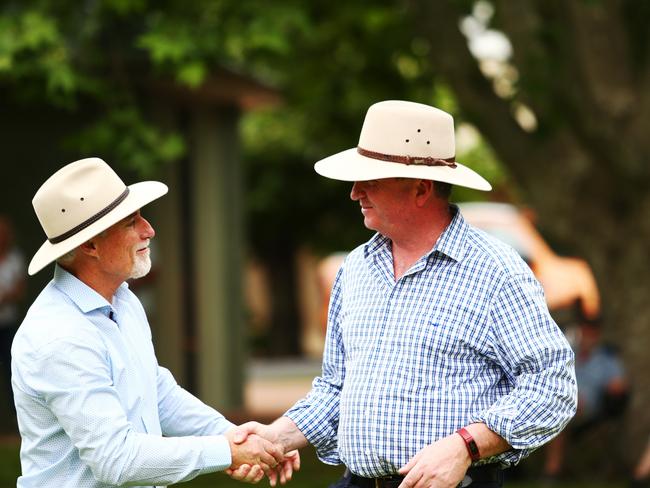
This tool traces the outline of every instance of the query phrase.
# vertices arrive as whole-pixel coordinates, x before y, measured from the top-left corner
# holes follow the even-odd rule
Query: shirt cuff
[[[222,435],[217,436],[209,436],[199,437],[204,443],[202,453],[203,469],[202,467],[201,474],[202,474],[225,470],[232,464],[232,459],[230,445],[226,437]]]
[[[313,427],[313,425],[319,423],[309,419],[309,417],[299,410],[290,409],[284,415],[292,420],[303,434],[307,440],[315,449],[318,457],[324,464],[335,465],[341,464],[338,451],[337,433],[327,433],[324,436],[322,431],[316,431]],[[321,428],[327,422],[320,422]]]
[[[513,445],[512,436],[512,423],[489,413],[471,417],[471,423],[478,422],[483,423],[491,430],[507,441],[511,446]],[[522,446],[513,447],[511,449],[500,454],[481,460],[478,464],[498,463],[506,467],[514,466],[531,453],[533,449],[528,449]]]

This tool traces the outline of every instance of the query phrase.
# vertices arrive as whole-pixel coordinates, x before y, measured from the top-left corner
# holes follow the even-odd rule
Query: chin
[[[371,230],[376,231],[378,230],[376,225],[374,224],[373,223],[371,219],[370,220],[366,218],[365,220],[364,218],[364,225],[367,229]]]
[[[136,279],[141,278],[145,276],[150,272],[151,268],[151,261],[148,256],[145,258],[136,258],[135,262],[130,275],[130,279]]]

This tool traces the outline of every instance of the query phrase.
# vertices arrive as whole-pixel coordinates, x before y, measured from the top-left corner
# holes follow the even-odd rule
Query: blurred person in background
[[[315,379],[310,393],[270,426],[250,422],[238,428],[240,439],[253,432],[291,449],[313,444],[322,462],[346,465],[347,471],[335,487],[456,487],[489,488],[503,486],[502,467],[514,464],[559,433],[576,411],[576,393],[573,351],[550,316],[541,286],[513,248],[466,224],[457,206],[448,202],[452,184],[488,191],[491,186],[480,175],[455,161],[453,117],[431,106],[403,101],[384,101],[369,107],[357,147],[317,162],[314,169],[324,177],[353,182],[350,198],[360,204],[365,226],[377,234],[346,256],[332,289],[322,375]]]
[[[575,439],[595,426],[607,420],[620,417],[624,412],[629,400],[629,390],[623,362],[614,348],[602,341],[602,318],[589,319],[579,315],[579,324],[571,341],[575,350],[576,360],[575,370],[578,387],[578,407],[576,415],[566,430],[550,443],[547,447],[544,476],[547,483],[553,483],[561,474],[566,456],[566,445],[570,440]]]
[[[28,271],[31,276],[55,260],[54,278],[43,290],[30,308],[15,337],[12,348],[12,381],[22,445],[20,451],[22,474],[17,481],[18,488],[53,486],[59,487],[160,486],[189,480],[199,475],[229,469],[232,476],[243,481],[259,481],[265,468],[274,483],[279,474],[272,469],[280,464],[282,482],[297,465],[297,458],[285,458],[277,447],[258,437],[236,445],[233,441],[233,423],[180,387],[167,369],[158,365],[145,312],[136,296],[129,289],[126,280],[145,276],[150,269],[149,243],[156,233],[139,209],[167,193],[167,186],[153,180],[127,186],[101,158],[87,158],[62,167],[39,188],[32,202],[47,239],[31,260]]]
[[[348,253],[342,252],[337,252],[327,256],[320,261],[317,269],[318,287],[320,298],[320,314],[319,319],[322,329],[324,338],[327,331],[328,313],[331,290],[336,278],[337,273]]]
[[[14,244],[14,231],[12,223],[7,216],[0,215],[0,366],[5,388],[5,397],[10,410],[14,412],[13,396],[11,386],[11,344],[20,320],[19,302],[24,298],[26,279],[26,267],[22,252]]]

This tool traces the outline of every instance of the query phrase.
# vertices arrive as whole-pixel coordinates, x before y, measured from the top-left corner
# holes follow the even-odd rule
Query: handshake
[[[300,457],[298,451],[289,447],[290,439],[281,437],[280,425],[265,425],[255,422],[249,422],[226,431],[225,436],[229,442],[233,464],[225,472],[235,480],[251,483],[257,483],[266,475],[271,486],[276,486],[278,481],[283,485],[292,478],[293,471],[300,470]]]

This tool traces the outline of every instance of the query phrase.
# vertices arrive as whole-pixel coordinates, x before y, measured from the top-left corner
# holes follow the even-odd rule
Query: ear
[[[415,199],[416,197],[416,204],[419,208],[425,206],[428,201],[434,196],[434,181],[421,179],[417,181],[415,188],[416,190]]]
[[[92,238],[79,246],[80,252],[87,256],[98,257],[98,252],[95,238]]]

